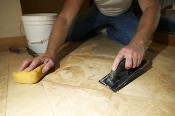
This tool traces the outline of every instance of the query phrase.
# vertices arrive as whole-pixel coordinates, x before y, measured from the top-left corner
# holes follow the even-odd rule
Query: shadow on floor
[[[150,46],[147,50],[145,54],[145,59],[148,59],[150,61],[150,65],[152,65],[152,62],[156,56],[164,50],[169,44],[169,35],[167,34],[163,34],[163,35],[162,37],[162,33],[156,33],[154,36],[153,41]],[[89,39],[84,39],[86,40],[76,41],[66,42],[66,43],[62,48],[57,54],[57,59],[56,57],[57,61],[55,67],[51,70],[48,72],[50,73],[54,71],[60,67],[60,61],[69,54],[73,51],[79,47],[85,42]],[[161,38],[160,40],[158,39]]]
[[[50,70],[48,73],[48,74],[53,72],[59,68],[60,66],[60,61],[68,55],[73,51],[78,48],[85,42],[89,39],[85,39],[85,40],[74,41],[70,41],[66,42],[64,46],[57,52],[57,56],[56,57],[57,61],[55,63],[56,65],[51,69]]]
[[[145,58],[151,60],[149,61],[153,61],[155,57],[165,49],[166,49],[166,47],[170,45],[170,38],[169,34],[165,33],[155,32],[154,36],[153,37],[153,41],[147,50],[145,56]]]

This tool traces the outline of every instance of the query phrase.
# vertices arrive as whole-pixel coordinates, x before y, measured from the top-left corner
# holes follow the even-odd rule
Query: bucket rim
[[[31,14],[25,14],[21,16],[24,17],[29,17],[27,16],[32,17],[30,16],[35,17],[44,17],[48,16],[46,17],[51,16],[52,17],[53,16],[57,16],[59,14],[55,13],[35,13]]]
[[[21,16],[23,22],[24,22],[28,21],[26,22],[30,21],[28,22],[33,21],[50,21],[48,20],[54,21],[56,18],[57,14],[55,13],[37,13],[33,14],[26,14]]]

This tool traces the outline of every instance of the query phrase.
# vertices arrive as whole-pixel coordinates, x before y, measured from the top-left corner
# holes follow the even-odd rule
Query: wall
[[[24,14],[39,13],[60,13],[58,12],[62,9],[63,3],[64,5],[65,0],[20,0],[22,9],[22,13]],[[86,9],[89,5],[89,0],[85,0],[85,3],[83,5],[81,10],[82,10]],[[76,0],[75,1],[76,3]]]
[[[12,37],[21,36],[20,29],[21,21],[21,17],[23,11],[23,14],[33,13],[50,12],[54,12],[58,13],[60,10],[64,2],[64,0],[0,0],[0,38]],[[89,0],[86,0],[86,2],[83,6],[83,8],[87,8],[89,4],[88,3]],[[21,5],[20,3],[21,1]]]
[[[22,13],[24,14],[39,13],[58,13],[60,10],[64,2],[64,0],[20,0],[22,9]]]
[[[20,32],[21,16],[22,12],[21,11],[20,0],[0,0],[0,10],[1,8],[0,13],[0,38],[12,37],[21,36]]]

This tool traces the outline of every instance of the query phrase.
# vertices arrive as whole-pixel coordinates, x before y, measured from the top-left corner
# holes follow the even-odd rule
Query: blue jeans
[[[160,19],[159,24],[156,30],[157,31],[168,33],[175,34],[175,20],[165,16],[161,16]]]
[[[97,34],[98,30],[105,27],[106,29],[107,27],[107,34],[111,39],[119,42],[125,45],[129,44],[135,33],[136,29],[138,25],[138,19],[134,14],[131,9],[130,9],[124,13],[118,16],[112,17],[114,16],[106,16],[101,13],[96,7],[95,5],[92,5],[87,11],[86,13],[83,13],[77,16],[74,21],[72,25],[68,34],[67,40],[73,41],[77,40],[84,39],[91,37]]]

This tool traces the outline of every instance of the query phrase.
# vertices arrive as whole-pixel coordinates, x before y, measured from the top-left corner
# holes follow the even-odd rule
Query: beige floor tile
[[[100,35],[95,36],[84,42],[85,43],[86,42],[92,44],[92,43],[101,44],[106,44],[115,45],[124,46],[120,44],[117,44],[120,42],[117,42],[109,38],[103,34],[98,34]]]
[[[175,47],[173,47],[169,46],[165,48],[162,52],[158,54],[154,60],[153,66],[155,70],[165,77],[167,78],[164,80],[169,80],[170,76],[172,78],[174,78],[174,85],[175,83],[175,69],[174,71],[175,67]]]
[[[110,39],[103,35],[99,35],[95,37],[90,39],[90,40],[84,42],[84,43],[71,53],[73,55],[87,55],[100,56],[114,58],[118,52],[118,51],[124,46],[115,41],[110,40]]]
[[[112,58],[108,58],[100,56],[99,56],[95,54],[92,55],[92,51],[94,51],[90,48],[95,44],[99,42],[97,37],[97,40],[89,40],[79,48],[72,52],[70,56],[66,58],[59,69],[52,74],[48,75],[44,80],[48,81],[52,81],[58,83],[70,85],[99,90],[109,90],[103,86],[98,83],[98,80],[105,76],[106,74],[110,72],[110,70],[113,60]],[[163,100],[171,101],[175,101],[175,91],[174,86],[175,80],[173,70],[175,65],[174,64],[173,66],[175,53],[173,51],[174,48],[163,46],[165,45],[158,44],[154,44],[149,50],[147,56],[148,54],[147,58],[155,57],[153,61],[153,68],[128,85],[120,91],[119,92],[124,94],[143,97],[160,99]],[[96,49],[99,52],[100,47]],[[162,67],[158,66],[155,65],[162,65]],[[100,52],[105,55],[105,51],[104,53]],[[168,60],[168,62],[164,61]],[[166,67],[166,69],[162,69]],[[100,37],[99,40],[101,39]]]
[[[68,54],[72,52],[81,46],[85,41],[84,40],[82,41],[74,41],[76,42],[72,41],[74,42],[69,41],[64,44],[58,51],[59,56],[61,53],[63,55],[64,54]]]
[[[174,83],[172,78],[168,78],[172,80],[170,80],[166,82],[165,77],[163,77],[153,68],[151,69],[145,73],[121,90],[118,92],[127,95],[137,96],[141,97],[152,98],[161,100],[170,101],[172,102],[175,101],[175,92]]]
[[[9,57],[10,53],[6,51],[7,52],[0,52],[0,78],[4,78],[3,77],[8,75],[8,65]]]
[[[30,84],[32,85],[28,84],[20,84],[15,82],[12,77],[12,73],[16,71],[18,71],[19,67],[21,64],[23,60],[27,59],[32,58],[26,51],[25,53],[19,54],[12,53],[10,54],[9,65],[9,73],[8,88],[8,94],[14,94],[18,93],[32,89],[33,89],[37,86],[43,87],[42,86],[42,84],[41,83],[33,84],[34,85]]]
[[[123,93],[131,95],[135,95],[147,97],[152,98],[161,99],[169,101],[175,101],[175,87],[174,89],[175,81],[175,58],[175,47],[160,45],[162,44],[153,44],[155,45],[151,47],[153,51],[151,52],[156,54],[152,54],[150,55],[155,55],[155,57],[153,60],[153,65],[152,69],[144,74],[132,84],[128,85],[128,87],[124,89],[125,90],[121,92]],[[133,91],[136,90],[136,92]],[[134,85],[135,83],[135,87]]]
[[[0,116],[5,116],[6,114],[6,102],[7,98],[6,100],[7,96],[7,86],[8,78],[7,80],[8,76],[7,76],[3,78],[0,78]]]
[[[9,55],[10,53],[6,51],[2,52],[0,52],[0,116],[5,116],[6,114],[6,102],[7,92],[7,88],[8,72],[8,67]]]
[[[52,110],[44,89],[42,83],[40,82],[36,84],[21,84],[14,82],[14,80],[12,78],[12,73],[15,71],[17,71],[23,60],[30,58],[32,57],[27,54],[28,53],[17,54],[11,53],[10,57],[9,66],[9,72],[8,87],[7,106],[7,115],[10,116],[48,116],[52,116],[53,114]]]
[[[68,57],[66,61],[64,61],[65,64],[53,73],[45,77],[43,80],[48,81],[50,81],[58,83],[70,85],[93,89],[100,90],[107,90],[109,89],[105,88],[98,82],[99,80],[110,72],[113,59],[103,57],[89,56],[78,56],[72,55]]]
[[[23,61],[27,59],[32,58],[30,55],[29,56],[27,52],[23,52],[25,53],[18,54],[12,53],[10,54],[9,65],[10,68],[9,71],[10,76],[14,71],[18,71],[19,68]]]
[[[154,42],[152,42],[149,47],[148,51],[150,51],[156,53],[160,53],[161,52],[169,46],[162,44]]]
[[[7,101],[7,115],[10,116],[53,116],[53,113],[50,104],[43,88],[43,87],[35,85],[31,85],[31,87],[28,87],[28,89],[25,88],[22,92],[22,89],[19,93],[19,91],[15,92],[17,93],[13,92],[12,94],[8,94]],[[21,88],[23,87],[22,85]]]
[[[51,103],[52,107],[54,111],[54,115],[57,116],[107,116],[107,111],[109,103],[111,96],[111,94],[107,92],[98,91],[94,90],[86,89],[70,86],[47,82],[44,81],[43,83],[48,96]]]
[[[32,89],[36,87],[37,86],[41,86],[42,88],[42,86],[41,82],[36,84],[31,85],[29,84],[20,84],[15,82],[12,77],[12,73],[16,71],[18,71],[19,67],[21,64],[23,60],[27,59],[32,58],[26,51],[25,53],[19,54],[11,53],[9,63],[9,73],[8,88],[8,94],[10,94],[19,93],[23,91]]]
[[[174,116],[175,112],[175,106],[174,104],[175,102],[168,102],[159,100],[143,98],[142,97],[138,97],[128,96],[120,94],[113,94],[109,107],[109,116]]]

